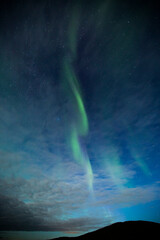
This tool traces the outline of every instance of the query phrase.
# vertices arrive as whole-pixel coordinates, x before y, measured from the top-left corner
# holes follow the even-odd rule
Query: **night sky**
[[[7,239],[45,239],[65,235],[71,236],[78,235],[106,226],[118,221],[141,220],[160,222],[160,21],[159,8],[151,1],[128,1],[124,0],[86,1],[53,0],[33,1],[16,1],[0,0],[0,7],[0,180],[0,235],[10,236]],[[24,231],[37,231],[33,233]],[[45,234],[45,231],[52,231]]]

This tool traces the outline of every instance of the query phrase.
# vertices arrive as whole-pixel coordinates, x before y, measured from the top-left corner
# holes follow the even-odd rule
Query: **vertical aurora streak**
[[[138,150],[135,149],[137,149],[135,143],[135,141],[132,136],[133,136],[133,131],[131,127],[126,123],[126,125],[125,125],[127,129],[130,140],[133,143],[131,144],[130,145],[130,150],[131,154],[137,165],[143,172],[145,175],[150,176],[151,174],[150,170],[146,162],[141,158],[139,153]]]
[[[93,173],[90,161],[87,152],[83,149],[82,148],[80,141],[81,137],[83,137],[87,136],[88,132],[88,120],[87,115],[83,101],[80,87],[76,73],[73,66],[73,62],[75,61],[77,52],[77,37],[78,27],[80,15],[80,8],[77,3],[73,9],[71,18],[69,22],[68,33],[68,46],[70,54],[70,58],[65,58],[63,64],[63,72],[67,83],[68,89],[71,95],[71,99],[75,106],[76,112],[76,117],[73,117],[72,122],[70,128],[70,134],[69,141],[72,152],[72,154],[76,162],[82,166],[85,171],[88,185],[90,191],[93,192]]]

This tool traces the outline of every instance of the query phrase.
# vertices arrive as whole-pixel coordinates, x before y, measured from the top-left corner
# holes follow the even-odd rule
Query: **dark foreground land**
[[[115,223],[111,225],[89,233],[76,237],[64,237],[53,239],[56,240],[83,240],[92,240],[96,239],[98,240],[102,239],[111,240],[117,239],[116,240],[122,239],[120,240],[124,240],[136,239],[134,240],[140,239],[142,240],[147,238],[152,240],[155,239],[160,239],[160,223],[149,222],[145,221],[128,221],[126,222],[121,222]]]

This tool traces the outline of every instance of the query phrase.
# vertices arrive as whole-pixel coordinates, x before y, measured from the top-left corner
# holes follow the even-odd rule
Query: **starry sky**
[[[32,239],[25,237],[26,231],[43,232],[50,231],[50,237],[79,235],[119,221],[136,220],[144,220],[160,222],[160,85],[160,20],[158,7],[152,1],[146,1],[144,5],[141,1],[112,0],[98,1],[69,1],[60,0],[17,1],[0,0],[0,158],[0,232],[14,231],[25,232],[17,239]],[[36,239],[47,239],[42,233]],[[14,239],[13,236],[7,239]]]

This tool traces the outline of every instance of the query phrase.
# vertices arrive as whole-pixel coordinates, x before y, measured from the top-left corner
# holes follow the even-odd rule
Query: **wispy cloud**
[[[5,219],[6,228],[11,229],[11,224],[13,216],[17,218],[16,222],[12,225],[12,229],[18,230],[18,224],[22,229],[38,230],[66,231],[71,229],[78,231],[86,231],[104,226],[112,222],[116,221],[116,215],[112,214],[112,210],[116,211],[121,208],[134,206],[138,204],[150,202],[160,198],[160,189],[157,184],[147,185],[135,187],[124,187],[120,190],[109,175],[102,175],[102,172],[96,173],[94,179],[95,192],[93,197],[91,197],[87,188],[87,181],[81,168],[73,162],[65,163],[65,171],[64,175],[58,178],[55,172],[58,171],[58,166],[50,170],[48,176],[42,170],[37,168],[34,172],[35,176],[29,179],[21,177],[13,176],[1,179],[0,189],[3,194],[1,197],[1,208],[6,210],[1,211],[1,219]],[[22,218],[29,222],[32,217],[32,221],[28,224],[20,219]],[[13,213],[11,218],[9,214],[11,207]],[[111,215],[108,214],[107,209],[111,209]],[[106,213],[103,209],[102,208],[106,209]]]

